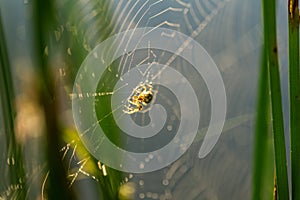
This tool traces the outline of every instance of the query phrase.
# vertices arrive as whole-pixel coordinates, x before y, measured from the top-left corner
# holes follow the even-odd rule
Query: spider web
[[[71,122],[70,100],[95,98],[95,114],[98,120],[90,129],[92,130],[101,123],[107,123],[106,127],[108,132],[115,132],[116,127],[106,120],[112,117],[114,112],[119,109],[124,109],[124,103],[117,107],[103,106],[110,105],[112,96],[121,91],[127,86],[126,81],[122,87],[115,88],[116,83],[129,71],[144,64],[149,64],[151,70],[151,63],[159,63],[171,66],[184,75],[190,82],[197,95],[202,114],[199,129],[199,136],[204,135],[201,131],[207,127],[210,117],[210,105],[209,94],[202,78],[187,61],[169,52],[152,48],[150,42],[147,49],[139,50],[134,50],[121,56],[106,69],[97,86],[97,91],[82,91],[77,93],[72,92],[73,83],[78,69],[86,55],[100,43],[108,37],[121,32],[143,27],[165,28],[183,33],[198,41],[210,54],[222,73],[230,102],[228,114],[228,118],[238,119],[230,127],[231,133],[215,153],[204,162],[195,159],[203,137],[197,139],[198,143],[192,146],[184,156],[171,165],[161,170],[147,174],[141,174],[123,173],[117,185],[125,186],[131,182],[136,190],[133,199],[180,199],[184,198],[197,199],[204,197],[211,199],[215,198],[230,199],[238,184],[240,189],[235,195],[235,199],[240,199],[250,195],[246,188],[249,188],[249,143],[244,141],[250,138],[246,134],[239,141],[239,133],[250,133],[253,127],[248,117],[242,114],[253,112],[253,102],[255,98],[253,79],[249,79],[249,74],[256,74],[255,67],[250,69],[249,65],[258,66],[261,27],[259,21],[260,12],[259,1],[246,2],[234,0],[193,0],[189,1],[177,0],[123,0],[101,1],[87,0],[83,1],[71,0],[57,1],[58,14],[61,24],[53,33],[57,42],[65,41],[68,45],[63,55],[67,61],[59,67],[59,79],[63,79],[64,92],[68,94],[68,98],[61,97],[67,108],[62,109],[66,126],[73,128],[68,129],[63,137],[66,145],[61,148],[62,158],[65,162],[68,170],[69,186],[74,189],[83,180],[87,179],[98,184],[108,185],[108,182],[103,182],[103,178],[112,177],[114,172],[103,163],[97,160],[85,149]],[[173,138],[180,122],[180,104],[170,90],[160,85],[154,85],[155,98],[153,102],[163,105],[168,112],[165,128],[167,134],[161,135],[160,141],[150,142],[142,139],[136,140],[119,135],[107,134],[106,136],[117,145],[127,150],[141,152],[160,148]],[[132,120],[141,127],[150,124],[150,118],[147,112],[138,112],[131,115]],[[42,164],[39,168],[43,175],[42,180],[34,183],[36,187],[40,188],[42,198],[47,187],[48,175]],[[8,184],[0,195],[0,199],[9,198],[14,191],[19,190],[18,184]],[[143,71],[139,71],[139,83],[150,81],[160,74],[153,74]],[[103,60],[115,52],[116,44],[100,55],[93,55]],[[190,41],[181,40],[182,45],[178,50],[189,48]],[[146,165],[155,155],[149,155],[142,165]],[[73,36],[72,41],[65,37],[66,32]],[[169,31],[165,36],[171,38],[176,36]],[[90,74],[90,80],[94,79],[97,74]],[[128,93],[128,97],[133,93],[135,86]],[[233,176],[236,180],[236,184],[231,182]],[[74,85],[80,91],[81,85]],[[231,149],[232,145],[236,145],[236,150]],[[95,134],[91,139],[98,140]],[[232,177],[226,177],[229,173]]]
[[[110,9],[114,11],[109,24],[106,28],[111,29],[112,34],[141,27],[166,28],[182,32],[195,39],[201,40],[201,33],[209,26],[213,26],[216,31],[224,14],[226,17],[237,3],[232,1],[195,1],[185,2],[180,0],[167,2],[165,1],[114,1],[109,5]],[[122,86],[116,89],[112,86],[128,71],[143,64],[155,63],[156,62],[172,66],[179,71],[184,73],[194,85],[194,89],[200,94],[208,96],[207,90],[200,76],[195,73],[191,70],[191,66],[179,57],[169,52],[159,50],[151,48],[150,43],[148,49],[142,50],[135,50],[121,57],[108,68],[99,83],[96,93],[87,93],[71,94],[72,98],[88,98],[91,96],[96,96],[95,107],[103,105],[110,105],[111,96],[122,89]],[[254,51],[259,47],[258,43],[246,49],[242,48],[249,41],[258,40],[260,25],[250,25],[250,29],[243,33],[243,37],[235,42],[234,37],[235,33],[231,33],[233,37],[228,37],[229,41],[217,40],[218,47],[214,47],[204,41],[203,43],[214,56],[214,58],[219,64],[222,71],[228,70],[240,58],[236,56],[237,52],[242,50],[242,55],[246,55]],[[166,126],[168,130],[176,131],[176,125],[180,116],[178,103],[174,102],[167,92],[160,86],[153,88],[159,95],[159,99],[170,112],[170,117]],[[169,171],[161,183],[165,186],[163,190],[159,192],[155,189],[156,192],[142,192],[137,194],[137,198],[158,198],[167,199],[172,197],[172,193],[168,186],[172,177]],[[138,147],[135,142],[129,143],[128,139],[120,138],[121,136],[106,135],[118,146],[124,148],[132,146],[135,148],[130,150],[139,152],[150,149],[144,141],[139,140]],[[96,126],[109,117],[118,109],[124,109],[122,104],[118,107],[108,109],[101,107],[97,112],[98,120]],[[149,124],[149,116],[144,113],[136,113],[131,116],[135,123],[143,126]],[[144,183],[145,179],[130,174],[124,177],[125,182],[130,181],[137,183],[136,187],[145,188]],[[148,81],[159,74],[150,74],[140,71],[141,83]],[[170,167],[171,171],[190,167],[188,161],[177,161],[178,168]],[[109,49],[102,55],[103,59],[108,55],[114,53],[114,48],[119,48],[112,45],[111,49]],[[202,97],[202,99],[205,103],[201,106],[205,113],[210,113],[208,109],[203,108],[203,105],[210,105],[210,100]],[[150,144],[159,148],[173,137],[165,137],[161,144]],[[91,174],[79,171],[73,174],[72,184],[80,172],[87,176],[91,176]],[[209,120],[209,114],[202,121],[201,127],[206,127]],[[181,49],[188,48],[190,42],[183,39]],[[210,31],[203,33],[203,38],[207,37]],[[171,34],[165,33],[167,37],[175,37]],[[108,132],[113,132],[114,129],[108,129]],[[134,90],[128,93],[129,97]],[[208,191],[208,196],[213,194]],[[235,16],[230,16],[232,20]],[[96,127],[89,127],[92,129]]]

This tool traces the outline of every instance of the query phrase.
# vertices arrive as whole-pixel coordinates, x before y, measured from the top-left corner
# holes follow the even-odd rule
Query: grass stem
[[[262,3],[263,12],[264,34],[264,45],[267,67],[269,72],[270,82],[271,105],[272,121],[272,126],[274,141],[275,160],[275,164],[277,183],[277,194],[279,199],[284,200],[290,199],[289,198],[288,177],[287,172],[286,147],[285,142],[284,127],[284,123],[282,107],[282,99],[280,82],[280,78],[278,56],[278,52],[276,30],[276,1],[272,0],[263,0]]]
[[[292,200],[300,200],[300,155],[300,143],[299,145],[300,137],[300,76],[299,53],[299,15],[298,0],[289,0],[288,11],[288,22],[289,44],[289,82],[290,116],[290,128],[291,150],[291,172],[292,194]]]

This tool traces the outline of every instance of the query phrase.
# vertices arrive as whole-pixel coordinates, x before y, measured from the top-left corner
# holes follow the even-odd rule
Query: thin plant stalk
[[[284,126],[282,106],[279,66],[278,57],[277,43],[276,30],[276,1],[272,0],[263,0],[262,3],[263,11],[264,33],[264,45],[265,45],[267,65],[269,73],[270,79],[271,108],[272,118],[272,126],[274,141],[275,160],[275,164],[277,183],[277,192],[278,198],[282,200],[289,199],[288,177],[287,172],[286,147],[285,143]]]
[[[289,0],[288,5],[288,21],[289,43],[289,82],[290,116],[290,128],[291,150],[291,170],[292,200],[300,200],[300,155],[300,118],[300,76],[299,53],[299,15],[298,0]]]
[[[270,130],[269,126],[270,118],[269,99],[270,101],[269,94],[269,82],[267,66],[266,53],[265,49],[263,49],[262,54],[260,74],[259,82],[258,99],[257,103],[256,124],[255,138],[254,151],[254,157],[253,174],[252,199],[255,200],[260,199],[264,199],[265,194],[266,180],[267,165],[267,161],[266,157],[268,157],[269,151],[268,153],[269,147],[268,138],[270,138]]]

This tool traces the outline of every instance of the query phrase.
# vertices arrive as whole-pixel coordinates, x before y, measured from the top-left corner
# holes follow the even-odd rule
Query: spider
[[[133,93],[127,101],[129,105],[125,105],[126,110],[123,110],[124,113],[131,114],[135,113],[139,111],[143,110],[144,106],[146,106],[152,101],[153,97],[152,88],[153,90],[152,83],[145,83],[140,85],[134,89]]]

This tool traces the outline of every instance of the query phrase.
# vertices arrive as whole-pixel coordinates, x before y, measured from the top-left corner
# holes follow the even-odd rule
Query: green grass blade
[[[263,199],[267,199],[271,200],[273,197],[274,162],[273,153],[273,143],[271,135],[270,126],[271,121],[270,118],[270,113],[269,80],[267,67],[266,53],[264,48],[262,54],[260,73],[258,93],[257,109],[256,118],[255,136],[254,141],[254,156],[253,169],[252,192],[252,200]]]
[[[263,10],[264,34],[264,42],[266,53],[267,66],[269,71],[270,81],[271,104],[272,118],[272,125],[274,137],[275,163],[277,182],[277,192],[279,200],[285,200],[289,199],[288,179],[287,170],[286,150],[285,145],[284,125],[283,120],[282,102],[279,67],[278,58],[277,44],[276,31],[276,1],[272,0],[262,0]]]
[[[298,0],[290,0],[288,8],[289,8],[288,20],[289,40],[289,73],[290,109],[290,128],[291,150],[291,172],[292,194],[292,200],[300,200],[300,155],[300,143],[299,145],[300,137],[300,76],[299,53],[299,17]]]

